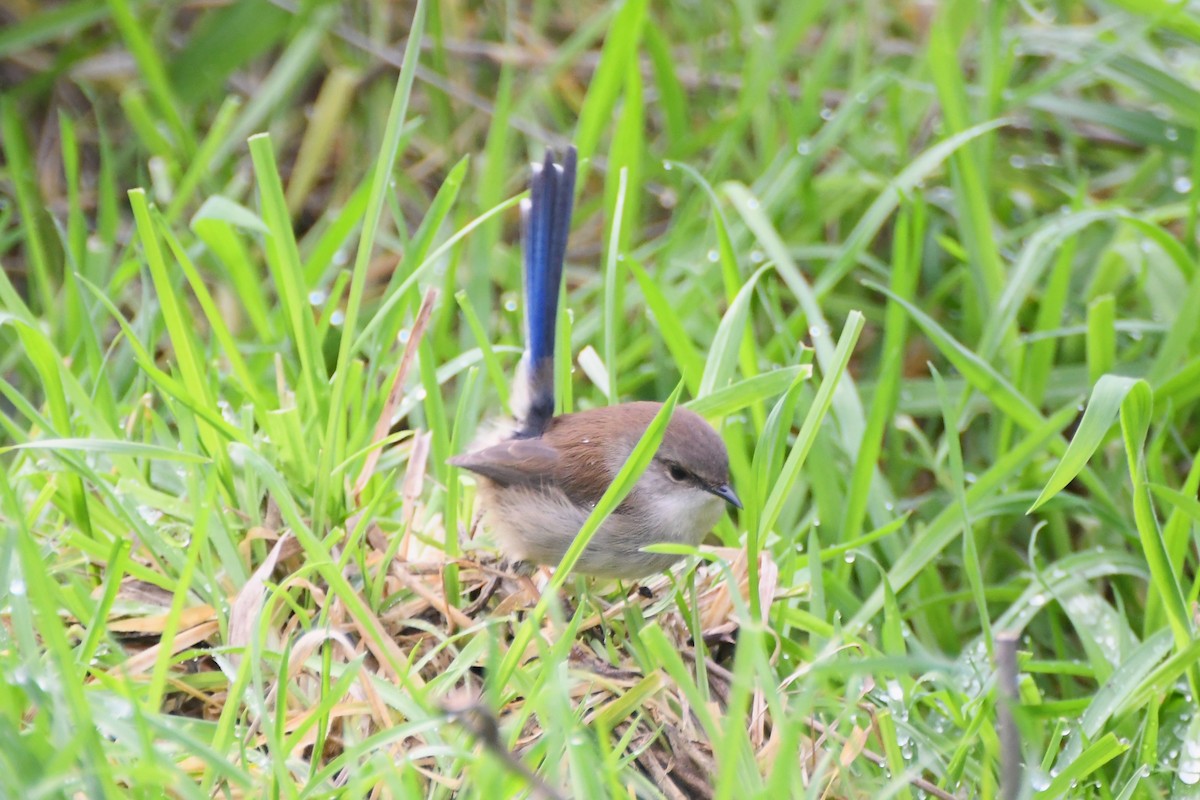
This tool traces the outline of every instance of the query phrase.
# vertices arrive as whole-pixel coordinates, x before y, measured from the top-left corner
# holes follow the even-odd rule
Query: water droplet
[[[406,344],[411,337],[411,331],[406,328],[400,330],[397,335],[397,339],[400,344]]]
[[[856,553],[852,552],[847,552],[844,556],[844,560],[846,564],[851,564],[855,563],[856,557]]]
[[[1192,183],[1191,179],[1185,176],[1177,177],[1172,185],[1175,191],[1181,194],[1185,194],[1191,191],[1192,187]]]
[[[670,171],[674,168],[670,161],[663,161],[663,169],[666,171]]]
[[[1026,167],[1026,161],[1024,157],[1017,155],[1012,155],[1009,160],[1010,166],[1017,169],[1022,169]]]
[[[718,262],[720,257],[719,252],[715,249],[711,249],[707,251],[706,256],[708,261],[714,263]]]
[[[332,255],[332,263],[337,266],[342,266],[349,262],[349,251],[344,248],[340,248]]]
[[[866,104],[869,99],[868,95],[864,92],[860,92],[855,95],[855,102],[862,104]]]
[[[822,335],[822,329],[819,325],[810,326],[809,331],[810,338],[817,338]]]
[[[507,312],[511,313],[517,311],[517,303],[514,299],[510,299],[504,302],[504,308]]]
[[[1039,161],[1044,166],[1051,166],[1055,164],[1055,159],[1053,155],[1047,153],[1041,155]]]
[[[752,250],[750,253],[750,260],[754,263],[762,263],[765,257],[762,251],[756,250]]]
[[[345,323],[345,313],[340,309],[336,309],[330,316],[330,322],[332,326],[339,327]]]
[[[10,594],[14,596],[25,596],[27,589],[24,579],[19,577],[14,579],[10,582],[9,589]]]
[[[324,304],[329,296],[324,289],[316,289],[308,293],[308,300],[311,305],[316,306]]]
[[[1169,127],[1164,130],[1164,137],[1169,141],[1173,142],[1179,140],[1179,134],[1177,130],[1173,127]]]
[[[826,107],[821,109],[820,116],[822,120],[828,121],[832,119],[834,115],[834,111],[831,107]]]
[[[1030,604],[1034,607],[1041,607],[1045,605],[1047,601],[1047,599],[1045,595],[1039,593],[1032,596],[1030,600]]]
[[[747,207],[751,209],[758,209],[760,205],[757,198],[752,197],[747,200]]]
[[[806,140],[801,140],[796,146],[796,151],[798,155],[805,156],[809,155],[812,151],[811,143]]]

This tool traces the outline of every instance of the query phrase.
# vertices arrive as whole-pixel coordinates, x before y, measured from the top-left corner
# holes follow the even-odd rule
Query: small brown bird
[[[557,564],[662,405],[654,402],[633,402],[553,417],[553,362],[555,325],[575,179],[575,150],[571,147],[562,165],[554,163],[550,154],[533,176],[530,200],[524,203],[527,343],[513,403],[518,425],[504,441],[450,459],[449,463],[477,474],[479,481],[479,503],[506,556],[515,561]],[[676,407],[653,460],[625,500],[600,526],[576,566],[576,571],[597,576],[636,579],[669,567],[679,556],[642,552],[642,548],[655,542],[698,545],[721,517],[725,503],[742,506],[730,483],[727,449],[718,433],[699,415]]]

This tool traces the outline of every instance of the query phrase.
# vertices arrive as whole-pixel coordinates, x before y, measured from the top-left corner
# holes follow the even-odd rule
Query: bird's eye
[[[689,477],[689,473],[683,468],[677,464],[672,463],[668,467],[668,474],[671,479],[677,482],[685,482]]]

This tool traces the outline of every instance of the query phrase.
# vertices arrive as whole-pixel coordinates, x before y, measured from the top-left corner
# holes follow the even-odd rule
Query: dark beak
[[[742,509],[743,505],[735,492],[731,486],[727,484],[721,484],[716,486],[707,488],[709,492],[723,499],[738,509]]]

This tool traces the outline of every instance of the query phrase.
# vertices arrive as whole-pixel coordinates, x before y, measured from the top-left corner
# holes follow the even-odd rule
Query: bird
[[[554,377],[555,332],[564,261],[573,208],[577,155],[572,145],[559,163],[549,149],[542,164],[532,164],[530,195],[521,204],[525,295],[526,347],[518,367],[512,405],[515,422],[500,437],[449,459],[448,463],[473,473],[478,484],[477,503],[485,526],[492,531],[504,556],[515,566],[557,565],[663,404],[639,400],[555,416]],[[574,567],[576,573],[598,577],[636,580],[669,568],[680,555],[644,551],[645,546],[660,543],[698,545],[719,521],[727,505],[743,508],[731,484],[728,453],[722,437],[701,415],[676,406],[652,461],[625,499],[601,524]]]

